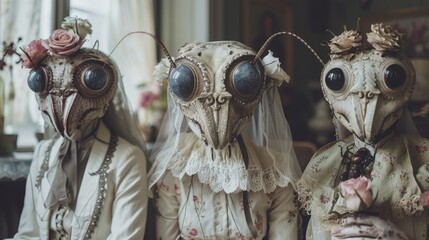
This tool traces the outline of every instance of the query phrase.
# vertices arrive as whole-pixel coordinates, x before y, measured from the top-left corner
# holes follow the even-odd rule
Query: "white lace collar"
[[[200,182],[209,185],[214,192],[218,192],[223,191],[227,193],[232,193],[240,190],[257,192],[262,190],[266,193],[272,192],[278,187],[286,187],[289,183],[293,184],[285,169],[279,169],[275,166],[270,154],[263,148],[257,146],[247,139],[244,139],[249,158],[249,167],[246,169],[238,143],[234,143],[222,150],[215,150],[205,145],[193,134],[186,134],[180,142],[168,165],[166,170],[171,170],[172,174],[180,179],[186,175],[190,176],[197,175]],[[289,159],[284,158],[276,161],[288,161]]]

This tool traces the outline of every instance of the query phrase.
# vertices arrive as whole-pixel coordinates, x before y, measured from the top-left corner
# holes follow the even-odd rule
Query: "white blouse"
[[[207,185],[200,183],[197,177],[186,176],[181,180],[173,176],[169,170],[158,184],[155,196],[156,208],[157,239],[176,239],[180,237],[184,239],[254,239],[249,229],[245,216],[243,204],[243,191],[227,194],[223,191],[216,193]],[[249,192],[249,205],[254,226],[257,231],[257,239],[262,239],[266,235],[270,239],[297,239],[298,229],[298,209],[296,197],[293,187],[289,184],[286,188],[278,188],[270,194],[266,194],[262,191],[256,192]]]

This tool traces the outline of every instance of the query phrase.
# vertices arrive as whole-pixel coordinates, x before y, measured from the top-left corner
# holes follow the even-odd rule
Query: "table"
[[[0,156],[0,181],[15,181],[21,178],[26,178],[29,172],[33,153],[31,152],[16,152],[11,156]]]
[[[17,152],[10,156],[0,156],[0,240],[9,237],[13,237],[17,230],[22,209],[25,193],[25,184],[26,178],[29,172],[33,153],[31,152]]]

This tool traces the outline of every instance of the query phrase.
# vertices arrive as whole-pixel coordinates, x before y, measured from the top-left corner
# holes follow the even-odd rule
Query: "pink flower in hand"
[[[429,205],[429,191],[423,191],[425,192],[421,193],[420,198],[420,202],[424,207],[428,207]]]
[[[194,228],[193,228],[188,232],[190,233],[188,233],[190,237],[194,237],[198,235],[198,233],[196,229]]]
[[[80,49],[84,42],[80,39],[79,35],[72,30],[56,29],[49,38],[49,39],[43,42],[44,47],[48,48],[50,52],[53,56],[60,57],[68,56],[74,53]]]
[[[23,66],[27,68],[33,68],[40,61],[45,57],[47,53],[47,49],[43,46],[43,40],[34,40],[29,43],[29,44],[25,50],[24,49],[25,53],[21,54],[21,56],[20,56],[23,60]]]
[[[355,212],[369,207],[372,205],[373,200],[371,188],[371,181],[362,175],[361,177],[357,178],[353,178],[346,181],[340,183],[340,188],[341,194],[344,198],[346,206],[348,209]]]

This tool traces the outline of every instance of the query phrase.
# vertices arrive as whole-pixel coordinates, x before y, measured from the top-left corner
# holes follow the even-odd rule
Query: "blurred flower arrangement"
[[[167,102],[166,89],[156,83],[151,82],[149,83],[143,83],[137,86],[142,89],[141,90],[139,94],[139,107],[141,108],[154,110],[159,109],[165,109],[167,105]]]
[[[2,51],[2,57],[0,60],[0,71],[4,70],[4,67],[8,66],[7,62],[6,61],[6,57],[11,57],[11,58],[15,55],[19,56],[20,55],[16,52],[16,48],[17,44],[23,39],[20,37],[19,36],[16,42],[9,42],[3,41],[2,46],[3,44]],[[19,60],[15,63],[19,63],[21,61]],[[9,67],[12,67],[12,64],[9,64]]]
[[[145,82],[137,86],[137,87],[141,89],[139,95],[139,104],[138,115],[141,129],[145,137],[146,141],[151,142],[155,141],[158,129],[163,117],[167,107],[167,89],[166,84],[163,84],[164,80],[168,78],[168,73],[170,65],[167,59],[163,59],[155,66],[153,76],[153,81]]]
[[[5,70],[6,66],[9,71],[9,77],[8,81],[5,81],[0,74],[0,134],[3,134],[6,120],[5,121],[6,112],[12,111],[12,103],[15,98],[15,91],[14,82],[12,78],[13,76],[13,64],[18,64],[21,60],[16,50],[18,43],[23,39],[19,36],[16,42],[9,42],[3,41],[2,46],[1,52],[0,67],[0,72]],[[15,62],[13,62],[13,57],[18,55],[18,60]],[[6,82],[8,82],[10,86],[6,87]],[[12,61],[7,62],[8,57]],[[7,114],[9,118],[13,114]],[[8,122],[12,122],[12,119],[9,119]],[[9,90],[6,92],[7,88]]]

